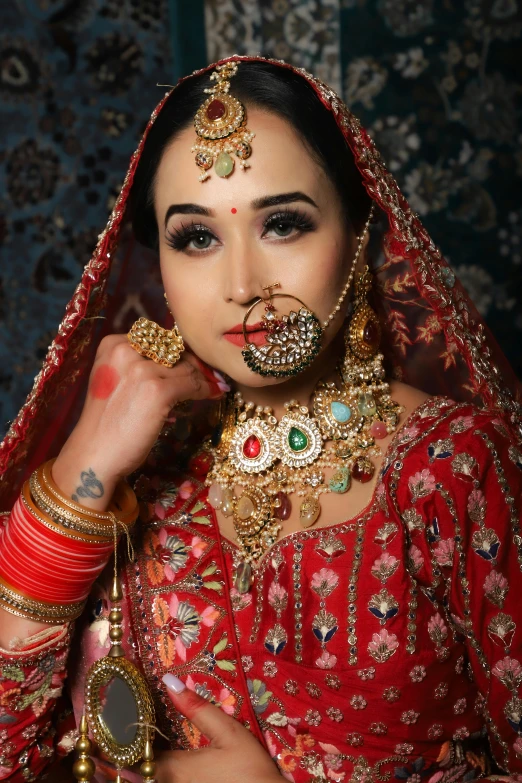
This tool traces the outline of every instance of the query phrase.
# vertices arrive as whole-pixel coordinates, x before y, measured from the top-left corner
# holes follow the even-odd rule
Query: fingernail
[[[218,382],[222,383],[226,385],[226,381],[223,375],[220,374],[217,370],[213,370],[213,373]]]
[[[224,381],[218,381],[217,386],[224,392],[229,392],[231,389],[231,387]]]
[[[186,687],[184,683],[178,678],[174,674],[169,673],[164,675],[162,679],[163,683],[167,686],[168,689],[177,694],[181,693]]]

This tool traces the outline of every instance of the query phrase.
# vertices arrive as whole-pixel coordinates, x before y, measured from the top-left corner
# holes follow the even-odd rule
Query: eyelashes
[[[281,210],[269,216],[265,219],[261,236],[265,237],[269,232],[273,232],[276,238],[283,240],[292,238],[297,235],[315,230],[315,223],[303,212],[297,209]],[[213,240],[219,241],[215,234],[206,226],[193,222],[174,229],[167,229],[166,236],[166,243],[173,249],[179,252],[188,251],[197,252],[209,249]]]

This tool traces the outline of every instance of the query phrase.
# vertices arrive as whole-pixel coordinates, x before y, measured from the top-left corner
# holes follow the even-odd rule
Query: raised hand
[[[84,505],[101,511],[108,506],[116,483],[121,478],[128,475],[144,461],[175,404],[185,400],[217,399],[229,389],[223,378],[205,365],[194,355],[185,350],[180,360],[173,368],[167,368],[141,356],[132,348],[125,335],[110,335],[101,341],[90,377],[86,400],[80,419],[56,460],[53,469],[53,478],[62,491]]]

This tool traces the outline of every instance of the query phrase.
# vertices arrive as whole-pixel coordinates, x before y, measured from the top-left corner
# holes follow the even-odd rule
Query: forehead
[[[155,184],[155,204],[159,211],[167,202],[178,201],[200,203],[215,207],[224,202],[248,203],[263,195],[302,190],[318,196],[329,184],[322,168],[314,159],[298,133],[288,122],[276,115],[256,108],[247,110],[247,128],[256,135],[251,143],[253,153],[249,159],[250,166],[245,172],[240,169],[237,161],[234,170],[228,178],[220,178],[210,169],[211,178],[202,183],[198,179],[200,171],[195,163],[195,154],[190,150],[197,138],[193,126],[183,130],[166,149],[159,164]]]

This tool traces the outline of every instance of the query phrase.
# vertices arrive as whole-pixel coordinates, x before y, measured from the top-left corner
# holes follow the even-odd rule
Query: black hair
[[[231,93],[248,107],[255,106],[277,115],[288,122],[300,135],[313,156],[322,167],[336,188],[345,212],[356,233],[360,232],[369,215],[371,200],[362,183],[362,177],[355,164],[353,155],[332,114],[321,102],[311,85],[302,76],[287,68],[261,61],[240,62],[237,74],[231,79]],[[185,80],[174,91],[161,110],[148,135],[135,175],[130,197],[130,214],[136,238],[147,247],[158,249],[158,232],[154,209],[154,185],[156,172],[164,151],[179,132],[192,124],[195,113],[208,96],[203,89],[209,86],[209,71]],[[194,164],[194,176],[199,171]]]

